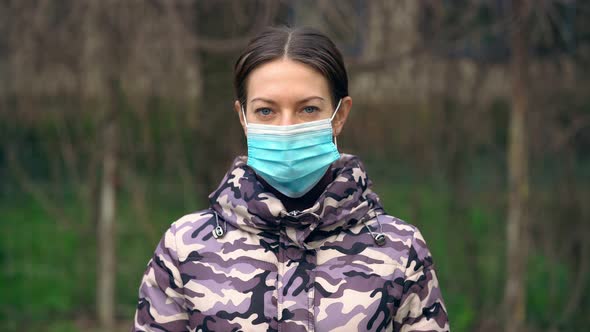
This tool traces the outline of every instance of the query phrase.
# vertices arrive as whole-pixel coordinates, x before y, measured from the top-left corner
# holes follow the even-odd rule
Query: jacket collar
[[[267,191],[257,178],[253,169],[247,165],[247,157],[241,156],[236,158],[217,189],[209,195],[211,207],[224,221],[237,228],[266,237],[275,237],[283,231],[288,240],[299,247],[316,248],[327,237],[353,226],[370,213],[381,214],[382,210],[378,196],[370,189],[371,183],[361,162],[355,155],[342,154],[340,158],[332,164],[332,171],[335,172],[334,181],[330,183],[312,207],[302,211],[286,211],[282,202],[273,194]]]

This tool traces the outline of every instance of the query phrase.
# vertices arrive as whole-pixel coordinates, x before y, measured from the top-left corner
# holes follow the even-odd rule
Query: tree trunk
[[[527,257],[527,212],[529,191],[528,168],[528,152],[526,124],[526,117],[529,101],[529,96],[527,82],[528,70],[526,0],[512,0],[512,16],[510,22],[510,33],[511,59],[510,68],[512,77],[511,82],[512,94],[509,139],[508,164],[508,191],[507,250],[507,279],[505,291],[505,332],[518,332],[523,331],[525,324],[526,300],[526,284],[525,280]]]
[[[116,277],[115,254],[115,242],[116,181],[117,157],[117,124],[112,112],[106,121],[103,133],[103,170],[101,187],[101,191],[99,199],[100,208],[98,222],[98,243],[97,292],[97,311],[100,327],[106,330],[111,331],[114,325],[115,317],[115,283]]]

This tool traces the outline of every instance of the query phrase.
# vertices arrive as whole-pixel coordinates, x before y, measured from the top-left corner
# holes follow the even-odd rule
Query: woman
[[[352,99],[348,94],[347,75],[340,53],[330,39],[315,30],[304,28],[269,28],[253,39],[236,62],[234,80],[237,99],[234,106],[247,138],[249,156],[236,158],[220,185],[210,196],[210,208],[183,217],[172,224],[159,243],[143,277],[135,319],[135,331],[449,331],[447,316],[429,251],[417,228],[385,213],[376,194],[372,192],[364,167],[357,157],[338,153],[336,142],[351,109]]]

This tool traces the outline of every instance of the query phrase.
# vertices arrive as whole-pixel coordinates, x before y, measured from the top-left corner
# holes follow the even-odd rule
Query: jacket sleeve
[[[437,331],[437,332],[450,331],[446,309],[442,297],[430,252],[420,232],[416,229],[409,251],[402,296],[399,309],[398,309],[394,318],[394,330],[402,332]]]
[[[153,256],[148,263],[139,288],[139,298],[135,315],[133,331],[138,332],[174,332],[187,331],[188,317],[184,299],[183,285],[179,269],[179,261],[176,243],[175,224],[173,224],[164,235],[158,245]]]

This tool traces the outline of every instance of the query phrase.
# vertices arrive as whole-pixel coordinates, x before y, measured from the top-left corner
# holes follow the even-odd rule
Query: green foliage
[[[472,298],[464,294],[448,294],[445,297],[446,305],[449,312],[449,317],[453,331],[471,331],[473,324],[477,318],[477,312]]]
[[[54,315],[65,315],[75,308],[76,276],[73,269],[77,260],[75,256],[77,251],[78,241],[71,231],[57,229],[54,223],[49,220],[34,200],[21,198],[8,202],[4,199],[0,204],[0,212],[4,218],[0,240],[0,249],[4,254],[5,258],[0,276],[1,293],[0,302],[0,311],[8,318],[25,321],[32,317],[41,320],[48,320]]]
[[[0,278],[0,331],[22,330],[22,326],[35,325],[42,322],[65,321],[67,317],[93,316],[95,294],[96,248],[94,225],[86,218],[74,218],[75,224],[72,230],[59,225],[29,196],[22,193],[11,197],[4,196],[0,203],[0,212],[4,219],[0,236],[0,250],[2,261]],[[171,222],[183,214],[197,209],[199,204],[195,204],[189,210],[177,200],[155,190],[148,205],[154,208],[146,212],[150,220],[140,222],[132,207],[128,193],[122,193],[117,222],[117,295],[120,306],[116,309],[119,315],[129,320],[137,300],[137,290],[146,265],[161,235]],[[88,215],[88,211],[81,211],[79,206],[73,198],[65,209],[69,215]],[[78,331],[66,323],[45,327],[39,331]],[[146,224],[153,228],[153,233],[146,231]]]
[[[58,321],[54,323],[49,325],[47,329],[47,332],[76,332],[81,331],[70,321]]]
[[[529,278],[527,290],[527,317],[538,325],[546,328],[551,327],[557,322],[562,314],[564,308],[563,304],[567,303],[570,288],[573,284],[567,267],[562,262],[552,262],[546,257],[535,253],[529,260]]]

